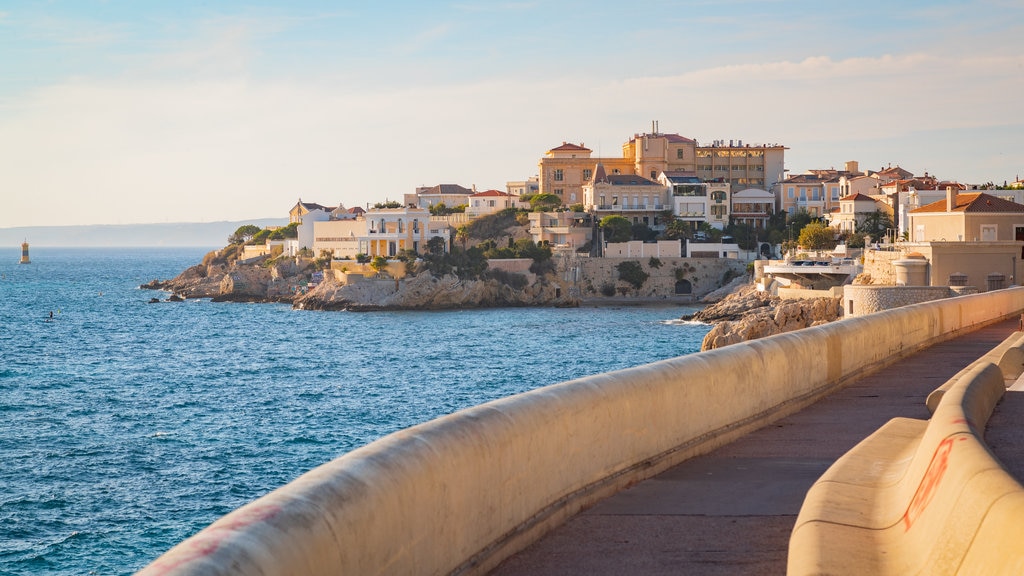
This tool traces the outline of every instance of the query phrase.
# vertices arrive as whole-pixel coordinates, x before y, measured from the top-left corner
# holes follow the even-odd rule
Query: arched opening
[[[675,294],[692,294],[692,285],[690,281],[685,279],[677,281],[675,285]]]

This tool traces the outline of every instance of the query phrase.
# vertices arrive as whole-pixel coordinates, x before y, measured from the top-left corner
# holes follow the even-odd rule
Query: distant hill
[[[19,246],[26,239],[31,246],[52,247],[218,247],[226,245],[228,237],[242,225],[253,224],[262,227],[288,225],[286,218],[266,218],[244,221],[201,223],[169,223],[114,225],[50,226],[0,228],[0,246]]]

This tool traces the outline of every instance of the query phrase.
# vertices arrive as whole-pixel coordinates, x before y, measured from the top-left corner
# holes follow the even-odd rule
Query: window
[[[592,170],[590,169],[583,169],[583,179],[584,181],[588,181],[591,179],[592,175]]]
[[[554,193],[559,196],[563,196],[564,194],[564,189],[560,188],[556,188],[555,190],[554,188]]]
[[[993,242],[997,240],[997,225],[981,225],[981,241],[986,242]]]
[[[680,149],[677,149],[677,159],[683,159],[684,157],[684,151],[681,147]]]
[[[564,177],[564,174],[562,169],[555,169],[553,175],[553,180],[556,181],[563,181]]]
[[[788,193],[788,197],[791,199],[795,198],[794,197],[794,190],[796,190],[792,187],[788,187],[787,191]]]
[[[656,170],[651,170],[650,174],[650,178],[651,180],[655,180],[657,178],[657,174]]]

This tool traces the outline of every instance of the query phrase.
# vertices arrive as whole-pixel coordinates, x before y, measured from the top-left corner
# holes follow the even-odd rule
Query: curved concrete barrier
[[[1024,489],[988,451],[982,439],[985,423],[1005,391],[1003,372],[991,361],[977,364],[948,387],[930,420],[894,419],[837,461],[809,490],[791,535],[787,573],[791,575],[848,574],[898,575],[915,574],[1020,574],[1024,564],[1024,550],[1018,545],[1024,533],[1024,516],[1010,516],[1020,512]]]
[[[1024,332],[1017,331],[1013,333],[996,347],[960,371],[928,395],[926,405],[930,412],[934,413],[943,395],[956,382],[973,368],[981,363],[990,362],[997,363],[1003,374],[1007,388],[1024,372]]]
[[[291,483],[235,511],[167,552],[139,573],[146,574],[482,574],[585,507],[610,494],[806,406],[855,377],[933,343],[1019,313],[1024,307],[1024,288],[1014,288],[912,306],[559,384],[478,406],[391,435],[311,471]]]

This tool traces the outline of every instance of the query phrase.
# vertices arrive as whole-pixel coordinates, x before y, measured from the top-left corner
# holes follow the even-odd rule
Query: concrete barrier
[[[934,413],[942,397],[948,389],[977,365],[987,362],[997,363],[1003,375],[1007,388],[1019,377],[1024,369],[1024,332],[1017,331],[1013,333],[996,347],[960,371],[939,387],[932,391],[926,399],[926,406],[930,412]]]
[[[934,343],[1019,313],[1024,307],[1024,287],[911,306],[547,387],[471,408],[391,435],[311,471],[291,483],[231,513],[167,552],[139,573],[148,574],[482,574],[585,507],[621,489],[806,406],[858,376]]]
[[[839,459],[809,490],[791,535],[787,574],[796,575],[1024,574],[1024,551],[1019,544],[1024,534],[1024,514],[1023,502],[1024,489],[988,451],[982,439],[985,423],[1006,389],[1002,371],[990,361],[976,364],[965,375],[954,377],[929,421],[895,418]]]

